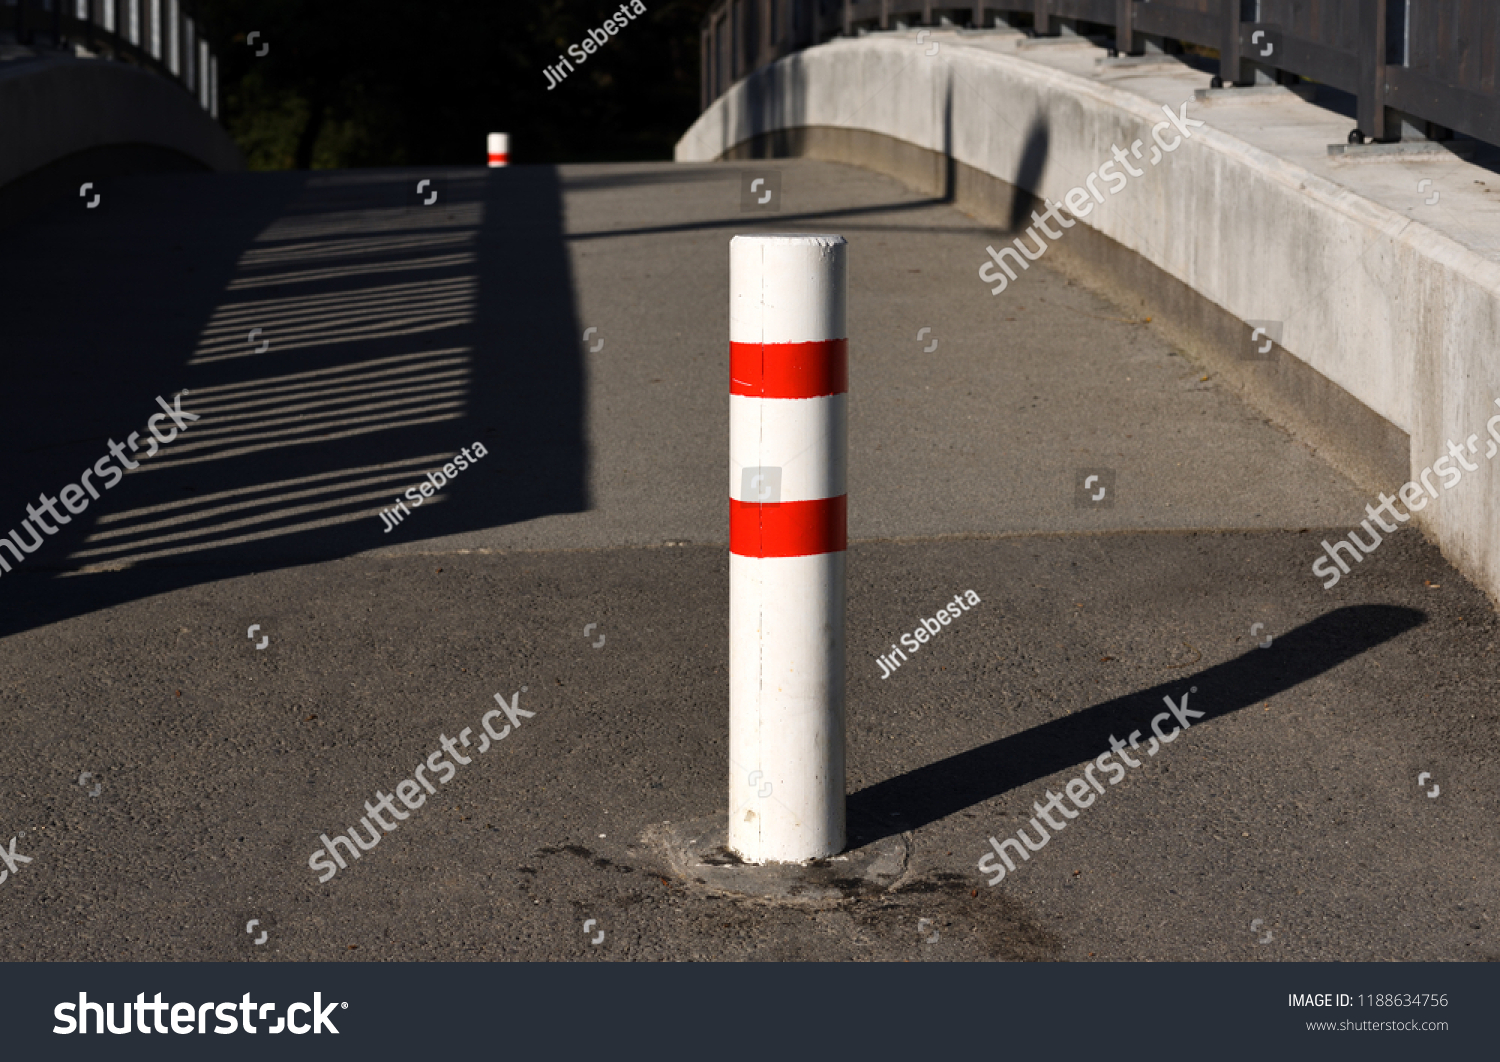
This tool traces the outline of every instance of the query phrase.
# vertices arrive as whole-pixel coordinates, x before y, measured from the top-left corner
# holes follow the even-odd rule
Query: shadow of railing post
[[[31,386],[0,391],[0,441],[20,457],[3,491],[13,513],[0,535],[21,523],[14,513],[41,489],[55,493],[157,410],[151,396],[190,392],[182,408],[202,417],[0,578],[0,637],[240,573],[302,566],[588,508],[583,354],[564,230],[561,181],[553,166],[488,170],[205,176],[169,187],[144,177],[113,214],[82,227],[61,219],[9,233],[0,251],[0,275],[15,300],[8,353],[30,369]],[[190,251],[160,245],[158,253],[189,252],[195,274],[164,293],[131,254],[88,255],[86,240],[134,247],[162,230],[164,217],[184,231],[211,233]],[[385,530],[378,513],[476,441],[488,451],[396,529]],[[411,207],[411,189],[423,173],[447,182],[442,208]],[[100,338],[99,320],[130,337],[128,359]],[[230,220],[218,219],[226,195],[238,204]],[[77,290],[58,296],[55,278],[66,275]]]

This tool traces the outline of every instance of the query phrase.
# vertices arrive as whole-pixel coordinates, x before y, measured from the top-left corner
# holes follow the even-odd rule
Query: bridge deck
[[[4,533],[40,491],[54,497],[176,392],[201,419],[0,578],[0,694],[8,747],[3,820],[28,856],[0,910],[0,936],[34,959],[437,958],[1469,959],[1493,956],[1495,761],[1491,607],[1414,532],[1399,533],[1329,593],[1309,571],[1323,537],[1344,534],[1371,499],[1229,394],[1136,318],[1039,262],[998,298],[981,291],[985,246],[1008,237],[871,173],[813,161],[781,161],[781,211],[741,211],[740,163],[137,178],[105,183],[102,210],[73,205],[0,236],[0,286],[7,294]],[[840,232],[850,241],[850,817],[859,840],[910,832],[908,888],[826,913],[740,906],[674,882],[643,837],[651,824],[702,817],[725,805],[727,240],[752,228]],[[326,886],[307,865],[321,833],[344,832],[433,749],[525,685],[519,705],[537,713]],[[1092,760],[1191,689],[1197,723],[993,889],[974,865]],[[884,681],[874,658],[955,594],[973,588],[984,602]],[[428,472],[479,441],[488,452],[387,533],[379,514]],[[1077,501],[1079,475],[1112,472],[1112,507]],[[250,917],[271,930],[259,948],[240,930]],[[609,936],[595,949],[579,928],[591,917]],[[434,208],[414,196],[420,179],[438,181]],[[919,940],[918,918],[934,919],[942,944]],[[86,770],[103,782],[98,798],[73,782]],[[1442,785],[1438,799],[1417,788],[1420,770]]]

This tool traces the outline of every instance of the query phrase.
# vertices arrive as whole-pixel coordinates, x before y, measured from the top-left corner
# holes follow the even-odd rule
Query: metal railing
[[[186,90],[192,93],[211,116],[218,118],[218,57],[202,37],[191,3],[181,0],[3,0],[0,4],[0,42],[23,46],[40,55],[58,51],[102,57],[131,63],[178,82]]]
[[[1491,143],[1500,143],[1500,0],[1143,0],[973,0],[967,4],[932,0],[721,0],[704,19],[701,33],[702,103],[704,110],[738,80],[790,53],[860,29],[895,29],[895,22],[932,24],[938,16],[974,28],[1002,22],[1047,37],[1061,30],[1108,39],[1118,55],[1136,55],[1147,49],[1172,52],[1186,43],[1217,50],[1221,83],[1290,82],[1300,78],[1333,86],[1356,97],[1358,133],[1383,142],[1406,137],[1445,139],[1454,131]]]

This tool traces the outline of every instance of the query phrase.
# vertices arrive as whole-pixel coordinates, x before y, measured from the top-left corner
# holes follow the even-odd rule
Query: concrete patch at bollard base
[[[888,836],[835,856],[796,863],[770,863],[758,865],[746,863],[727,849],[727,811],[682,823],[662,823],[647,829],[642,841],[664,854],[673,876],[718,893],[749,897],[782,904],[823,906],[888,892],[906,880],[910,859],[910,844],[902,834]]]

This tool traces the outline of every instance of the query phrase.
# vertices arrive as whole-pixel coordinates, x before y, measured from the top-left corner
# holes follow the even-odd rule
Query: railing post
[[[1240,33],[1241,0],[1220,0],[1223,23],[1223,31],[1221,37],[1220,78],[1225,85],[1239,84],[1242,80],[1242,59]]]
[[[1133,0],[1116,0],[1116,53],[1120,56],[1134,55],[1137,51],[1137,44],[1133,28]]]
[[[1357,116],[1357,127],[1373,140],[1385,140],[1389,134],[1385,101],[1387,16],[1387,0],[1360,0],[1358,52],[1360,65]]]
[[[853,32],[852,25],[852,9],[851,0],[843,0],[843,34],[846,36],[852,36]]]
[[[754,68],[759,69],[774,60],[775,43],[772,37],[772,30],[775,21],[773,9],[778,0],[756,0],[759,17],[757,31],[757,59]]]
[[[715,37],[714,41],[715,59],[714,63],[715,79],[715,97],[723,96],[731,83],[730,74],[733,64],[731,49],[733,43],[730,22],[732,8],[727,4],[722,15],[716,20],[714,29]]]
[[[1037,36],[1051,36],[1049,0],[1035,0],[1034,15],[1034,31]]]
[[[744,76],[749,76],[758,68],[761,45],[761,20],[763,13],[763,0],[745,0],[746,8],[744,13],[745,23],[745,63]]]
[[[881,0],[881,5],[880,20],[879,24],[881,29],[885,30],[889,28],[890,0]]]
[[[744,76],[748,76],[754,72],[759,65],[759,57],[762,44],[760,26],[760,19],[763,12],[762,0],[746,0],[746,9],[744,14],[746,25],[746,50]]]

